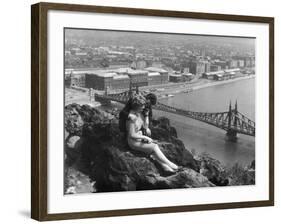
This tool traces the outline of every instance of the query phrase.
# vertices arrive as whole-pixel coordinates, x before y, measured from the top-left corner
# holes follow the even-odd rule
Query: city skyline
[[[175,82],[191,80],[192,76],[185,77],[174,76],[173,73],[178,72],[184,74],[189,73],[196,76],[209,77],[214,76],[203,76],[205,73],[218,72],[229,69],[255,68],[255,38],[246,38],[209,36],[191,35],[137,32],[79,29],[65,28],[65,68],[69,69],[90,68],[104,69],[113,68],[123,68],[144,69],[150,67],[162,68],[169,73],[170,80],[161,78],[156,82],[157,76],[151,77],[154,83],[161,83],[169,81]],[[231,74],[224,76],[224,78],[229,78]],[[217,79],[222,79],[218,75]],[[227,73],[234,72],[229,70]],[[126,81],[125,87],[129,81]]]
[[[127,37],[130,39],[126,39],[126,45],[133,39],[145,39],[149,38],[150,40],[153,38],[160,40],[169,42],[180,41],[184,43],[190,42],[199,43],[204,43],[208,44],[212,43],[223,44],[245,44],[254,47],[255,43],[255,37],[246,37],[226,36],[198,34],[180,33],[166,33],[154,32],[132,31],[127,31],[105,30],[89,29],[85,29],[65,28],[65,39],[67,40],[71,38],[77,38],[84,39],[87,45],[92,42],[101,38],[117,42],[123,40],[116,40],[116,38]]]

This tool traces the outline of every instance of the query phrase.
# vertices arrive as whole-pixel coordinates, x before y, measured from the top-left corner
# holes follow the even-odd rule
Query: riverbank
[[[160,98],[164,98],[168,97],[165,95],[170,94],[175,94],[187,92],[187,93],[205,88],[222,85],[230,83],[239,81],[244,80],[255,78],[255,75],[252,75],[248,76],[244,76],[233,79],[218,81],[209,80],[205,79],[198,79],[198,81],[193,83],[177,83],[177,85],[170,86],[165,88],[163,86],[161,91],[155,91],[155,94]]]
[[[170,97],[170,95],[182,93],[188,93],[199,90],[205,88],[226,84],[243,80],[255,78],[255,75],[248,76],[244,76],[233,79],[218,81],[211,80],[205,79],[197,79],[187,83],[170,83],[162,85],[140,87],[140,91],[144,91],[151,92],[155,93],[159,99]],[[89,93],[86,91],[81,91],[76,89],[70,88],[65,88],[65,106],[72,103],[76,103],[82,105],[87,104],[91,106],[96,107],[100,106],[99,102],[94,101],[94,99],[90,99]],[[121,92],[125,91],[127,90],[122,90],[118,91]],[[151,91],[153,89],[156,91]],[[99,91],[100,95],[102,93]]]
[[[193,87],[192,90],[198,90],[204,88],[212,87],[213,86],[222,85],[238,81],[243,80],[254,78],[255,78],[255,75],[249,75],[251,76],[246,76],[240,77],[233,79],[225,80],[221,81],[217,81],[210,83],[198,86]]]

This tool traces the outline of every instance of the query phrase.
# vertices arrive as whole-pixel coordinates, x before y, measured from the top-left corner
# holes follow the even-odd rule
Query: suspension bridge
[[[197,120],[208,124],[224,130],[226,131],[226,134],[231,141],[237,141],[237,133],[251,136],[255,136],[255,122],[251,120],[238,111],[237,102],[236,100],[235,106],[232,108],[231,102],[227,111],[210,113],[208,112],[199,112],[187,110],[182,109],[166,105],[162,103],[158,102],[152,106],[153,109],[171,113],[183,116]],[[94,94],[95,100],[103,104],[107,104],[113,101],[124,104],[127,103],[132,94],[132,89],[121,93],[109,94],[105,93],[104,95],[98,94]],[[145,95],[142,91],[139,93]]]

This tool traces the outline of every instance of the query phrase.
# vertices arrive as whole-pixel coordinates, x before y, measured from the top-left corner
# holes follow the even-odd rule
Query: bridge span
[[[211,125],[226,131],[226,134],[231,141],[237,141],[237,133],[251,136],[255,136],[255,122],[251,120],[244,115],[238,111],[237,102],[235,104],[234,108],[232,108],[231,102],[227,111],[210,113],[211,112],[199,112],[187,110],[182,109],[166,105],[158,102],[157,104],[152,107],[153,109],[175,114],[191,118]],[[110,103],[110,101],[113,101],[124,104],[128,101],[132,93],[130,90],[121,93],[100,95],[102,94],[95,94],[95,100],[100,102],[104,104]]]

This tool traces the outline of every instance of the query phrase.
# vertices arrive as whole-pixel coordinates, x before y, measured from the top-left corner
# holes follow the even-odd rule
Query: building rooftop
[[[102,72],[100,73],[95,73],[97,76],[106,78],[111,77],[113,77],[117,75],[116,73],[112,72],[108,72],[104,73]]]
[[[231,69],[226,69],[225,72],[236,72],[240,71],[240,68],[235,68]]]
[[[149,71],[141,70],[134,70],[132,69],[128,71],[128,74],[131,75],[147,74],[148,72]]]
[[[224,71],[222,71],[224,70],[218,71],[203,73],[208,76],[209,75],[215,75],[224,74]]]
[[[95,69],[83,69],[79,70],[71,69],[65,69],[65,74],[72,74],[70,73],[75,74],[80,74],[78,75],[85,74],[87,73],[88,74],[93,73],[100,70]]]
[[[115,72],[112,72],[104,70],[95,70],[97,71],[83,72],[86,74],[91,75],[95,75],[101,77],[107,78],[109,77],[113,77],[117,75]]]
[[[182,77],[182,74],[171,74],[168,76],[173,77]]]
[[[127,75],[117,75],[112,78],[114,79],[129,79],[129,76]]]
[[[145,69],[145,70],[153,72],[161,72],[159,73],[163,72],[167,72],[167,71],[161,68],[155,67],[148,67],[146,68]]]
[[[115,69],[115,72],[120,73],[127,73],[132,70],[134,70],[128,67],[123,67],[125,68],[121,68]]]
[[[216,74],[217,77],[223,77],[225,75],[223,74]]]
[[[181,75],[188,76],[193,76],[193,74],[191,73],[184,73]]]
[[[150,72],[149,71],[148,76],[160,76],[160,73],[158,72]]]

